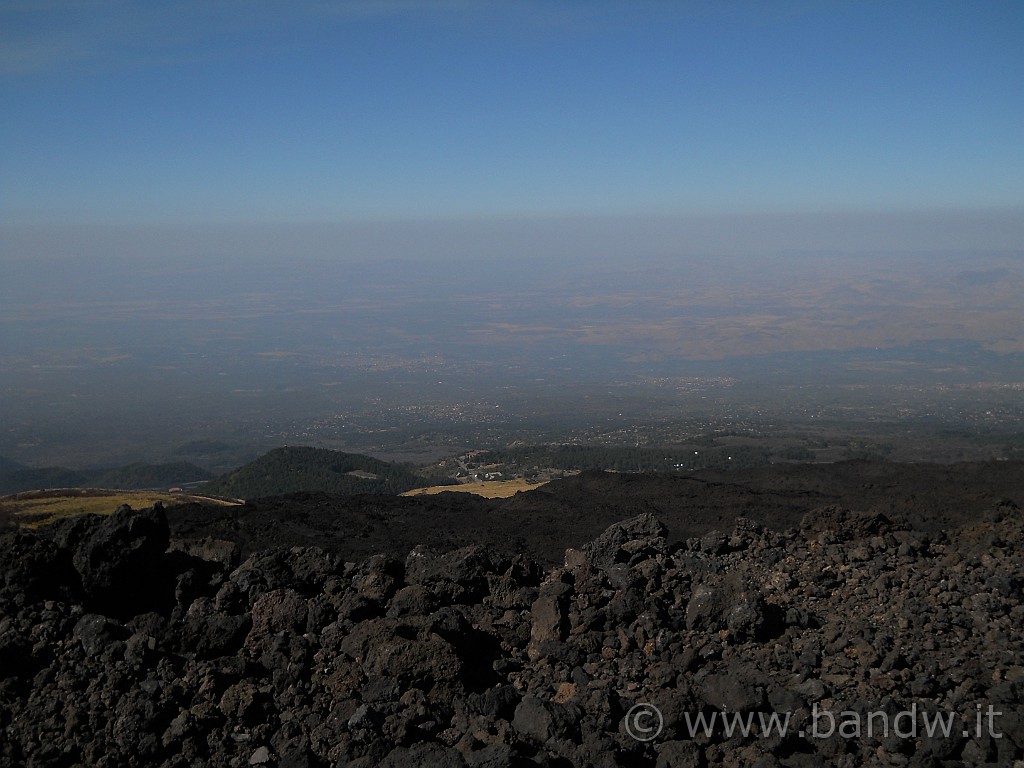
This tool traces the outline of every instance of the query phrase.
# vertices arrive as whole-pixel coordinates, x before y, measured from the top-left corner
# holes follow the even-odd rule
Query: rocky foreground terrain
[[[159,508],[67,520],[42,533],[17,530],[0,538],[0,764],[14,766],[537,766],[1024,766],[1024,525],[1018,505],[1006,500],[976,519],[945,530],[920,530],[892,515],[827,506],[808,511],[797,525],[777,531],[742,517],[720,530],[673,542],[659,519],[647,513],[613,524],[591,542],[564,552],[562,565],[473,545],[443,553],[423,547],[348,562],[336,551],[310,546],[261,549],[243,558],[238,543],[222,539],[171,537],[165,512]]]

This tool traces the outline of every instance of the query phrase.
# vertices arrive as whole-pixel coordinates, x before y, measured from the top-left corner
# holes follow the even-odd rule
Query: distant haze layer
[[[682,413],[713,402],[726,405],[779,397],[792,402],[784,387],[798,387],[802,403],[814,387],[877,385],[938,388],[998,385],[1011,395],[1024,377],[1024,250],[1024,217],[990,211],[969,213],[800,217],[540,219],[134,228],[5,229],[2,244],[4,280],[0,282],[0,415],[9,429],[0,441],[0,455],[31,460],[36,446],[113,433],[126,426],[187,439],[224,436],[237,428],[269,445],[317,435],[377,434],[418,424],[424,430],[588,409],[587,418],[655,412],[642,387],[659,386],[658,407]],[[709,379],[729,388],[713,397],[697,397]],[[850,391],[828,391],[827,402],[845,403]],[[571,388],[594,387],[585,397]]]

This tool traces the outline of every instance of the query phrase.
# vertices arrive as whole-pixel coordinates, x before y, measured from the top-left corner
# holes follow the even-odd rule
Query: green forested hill
[[[209,494],[237,498],[256,498],[301,492],[316,491],[346,495],[364,493],[397,494],[424,485],[424,478],[410,466],[389,463],[363,455],[308,447],[283,447],[270,452],[236,470],[221,476],[202,486],[199,491]]]

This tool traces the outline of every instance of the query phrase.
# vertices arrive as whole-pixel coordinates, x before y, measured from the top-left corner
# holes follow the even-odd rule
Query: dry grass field
[[[0,497],[0,519],[5,519],[26,527],[34,527],[49,524],[61,518],[88,513],[101,514],[110,514],[123,504],[127,504],[136,509],[151,506],[158,501],[167,506],[199,501],[206,503],[229,505],[239,502],[177,493],[92,489],[57,489],[59,490],[33,491]]]
[[[458,492],[471,493],[486,498],[506,498],[514,495],[519,492],[532,490],[539,487],[545,483],[530,483],[521,479],[516,480],[469,483],[453,486],[437,486],[415,489],[406,492],[400,495],[407,496],[413,496],[446,492]]]

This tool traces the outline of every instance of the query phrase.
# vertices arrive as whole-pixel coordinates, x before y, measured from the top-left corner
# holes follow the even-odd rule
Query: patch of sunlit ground
[[[400,495],[407,496],[413,496],[446,492],[460,492],[471,493],[486,498],[504,498],[512,496],[519,492],[532,490],[539,487],[545,483],[530,483],[521,479],[515,480],[479,482],[448,486],[436,486],[410,490]]]
[[[27,527],[36,527],[52,523],[62,518],[84,514],[111,514],[124,503],[136,509],[153,506],[157,501],[169,506],[193,502],[228,505],[240,503],[236,500],[228,500],[184,494],[177,494],[158,492],[91,489],[61,489],[50,491],[33,491],[0,497],[0,517],[7,517]]]

